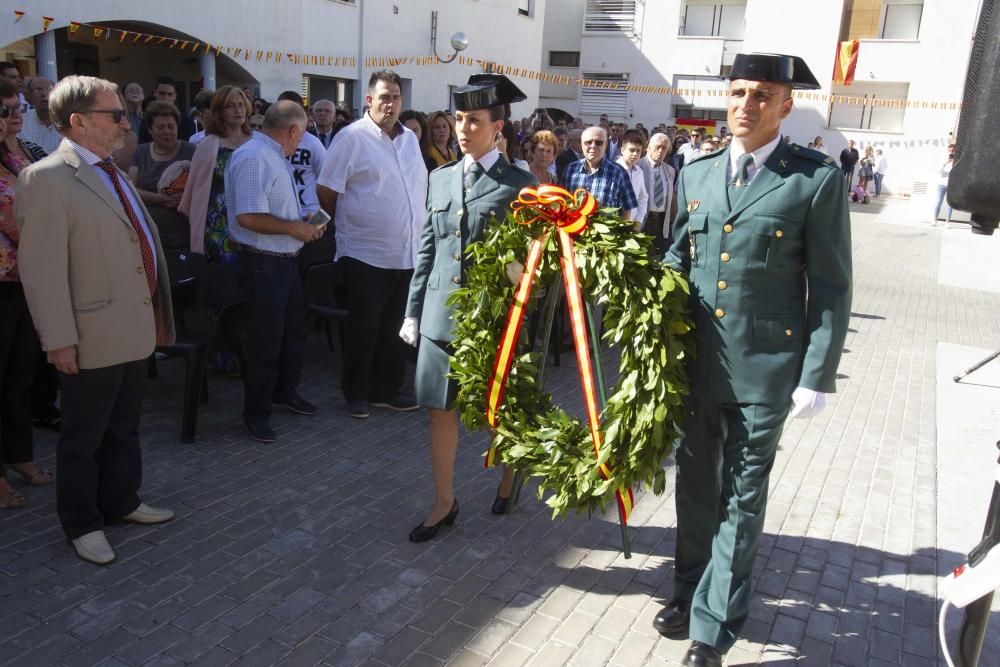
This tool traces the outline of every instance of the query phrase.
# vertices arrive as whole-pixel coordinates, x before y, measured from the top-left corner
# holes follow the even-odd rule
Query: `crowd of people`
[[[327,242],[342,279],[341,297],[347,313],[341,384],[347,416],[365,420],[374,408],[402,411],[429,409],[434,503],[408,539],[423,543],[454,523],[460,508],[452,484],[458,438],[454,380],[448,377],[455,314],[449,295],[465,282],[466,248],[503,217],[523,186],[545,183],[585,189],[649,236],[664,262],[689,276],[698,352],[690,372],[692,396],[679,462],[677,596],[653,623],[665,635],[687,630],[694,641],[684,665],[716,665],[735,639],[749,607],[749,581],[766,502],[767,478],[786,416],[812,416],[832,391],[850,307],[850,229],[840,171],[831,166],[819,138],[810,150],[782,142],[779,125],[792,109],[791,89],[819,87],[801,59],[754,53],[736,57],[729,94],[729,132],[671,126],[552,118],[543,110],[512,121],[509,106],[527,97],[503,75],[478,74],[453,92],[454,111],[403,110],[401,77],[389,70],[373,72],[359,119],[325,99],[306,104],[295,91],[285,91],[273,104],[236,85],[198,93],[188,111],[177,109],[177,84],[158,77],[148,99],[142,85],[71,75],[55,84],[37,76],[24,83],[10,63],[0,63],[0,375],[0,461],[32,484],[56,484],[56,510],[65,533],[82,560],[106,565],[116,558],[103,526],[116,520],[152,525],[174,519],[173,511],[142,503],[139,425],[148,358],[177,335],[166,255],[174,250],[204,256],[198,300],[218,313],[224,333],[214,361],[219,370],[243,377],[243,427],[255,442],[276,442],[270,416],[275,406],[305,416],[320,409],[298,392],[307,328],[299,254],[308,243]],[[32,420],[60,430],[55,475],[33,462]],[[508,512],[514,474],[504,468],[491,512]],[[0,508],[22,507],[26,501],[1,474]],[[406,386],[407,345],[418,348],[414,387]],[[54,382],[41,380],[55,368],[62,414],[52,419]],[[512,260],[506,277],[516,284],[524,268]],[[743,213],[761,201],[770,215]],[[767,300],[780,292],[780,309]]]

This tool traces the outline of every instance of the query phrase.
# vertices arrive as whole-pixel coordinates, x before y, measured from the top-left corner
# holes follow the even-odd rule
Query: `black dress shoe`
[[[491,513],[495,515],[503,515],[507,514],[510,508],[511,496],[501,497],[498,492],[491,507]]]
[[[388,408],[392,410],[405,412],[416,410],[420,407],[412,396],[400,393],[384,399],[370,401],[372,406]]]
[[[722,667],[722,657],[720,652],[712,646],[698,641],[694,641],[685,656],[681,663],[682,667]]]
[[[347,411],[350,416],[357,419],[364,419],[369,417],[370,413],[370,407],[368,402],[363,400],[357,400],[355,401],[348,401]]]
[[[317,411],[316,406],[304,399],[295,392],[289,396],[281,400],[275,401],[275,403],[297,414],[309,416],[315,415]]]
[[[245,428],[252,439],[258,442],[265,443],[272,443],[276,441],[276,435],[265,416],[259,418],[250,418],[244,419],[244,424]]]
[[[448,514],[438,522],[430,526],[425,525],[422,521],[409,535],[409,541],[416,543],[424,542],[434,538],[442,525],[449,526],[453,525],[459,511],[459,505],[457,499],[455,499],[452,508]]]
[[[662,635],[669,637],[686,636],[689,627],[690,613],[690,602],[676,597],[655,616],[652,626]]]

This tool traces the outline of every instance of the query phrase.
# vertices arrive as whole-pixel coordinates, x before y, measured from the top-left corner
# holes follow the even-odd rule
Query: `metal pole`
[[[606,406],[607,396],[602,363],[600,339],[598,331],[598,324],[594,315],[594,309],[590,298],[584,299],[587,324],[589,331],[589,339],[590,353],[593,361],[598,387],[598,396],[602,414]],[[626,521],[622,508],[618,505],[619,524],[622,540],[624,558],[631,559],[630,541]]]
[[[957,375],[953,377],[953,381],[957,383],[972,373],[986,365],[999,357],[1000,357],[1000,349],[989,356],[978,362],[974,365]]]

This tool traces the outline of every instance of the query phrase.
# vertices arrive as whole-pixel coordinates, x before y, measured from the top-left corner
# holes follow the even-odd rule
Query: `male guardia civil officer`
[[[734,135],[730,148],[695,159],[680,172],[678,212],[665,262],[689,275],[697,351],[688,368],[691,389],[683,435],[679,448],[676,499],[678,526],[675,566],[675,599],[657,615],[653,626],[668,637],[687,634],[693,642],[682,665],[714,666],[734,643],[749,613],[752,569],[763,527],[769,476],[786,416],[811,417],[823,409],[826,394],[835,392],[835,376],[847,331],[852,291],[850,225],[841,172],[827,155],[783,142],[779,124],[792,111],[791,89],[820,87],[802,59],[786,55],[740,54],[735,59],[729,82],[728,125]]]

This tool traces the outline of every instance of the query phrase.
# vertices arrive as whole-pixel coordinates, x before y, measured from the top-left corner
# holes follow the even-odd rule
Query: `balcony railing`
[[[633,35],[635,31],[636,8],[637,4],[636,0],[587,0],[584,16],[584,33]]]

